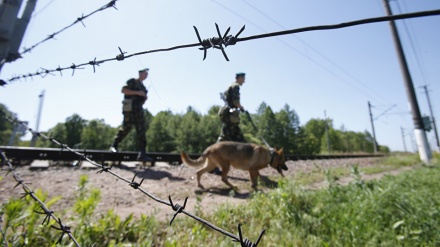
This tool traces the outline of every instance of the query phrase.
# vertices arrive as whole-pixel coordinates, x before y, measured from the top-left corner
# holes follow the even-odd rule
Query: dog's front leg
[[[259,174],[258,170],[250,169],[249,171],[251,183],[252,183],[252,188],[255,189],[257,188],[257,186]]]

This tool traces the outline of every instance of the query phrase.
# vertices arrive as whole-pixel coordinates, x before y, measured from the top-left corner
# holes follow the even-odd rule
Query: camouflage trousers
[[[222,121],[222,124],[220,136],[218,137],[217,142],[226,141],[246,142],[245,141],[245,140],[238,123],[234,124],[229,121]]]
[[[146,128],[144,115],[143,110],[138,110],[140,111],[123,112],[124,117],[122,125],[119,129],[114,139],[114,143],[117,145],[125,138],[134,125],[136,132],[136,144],[138,148],[138,151],[144,152],[146,148]]]

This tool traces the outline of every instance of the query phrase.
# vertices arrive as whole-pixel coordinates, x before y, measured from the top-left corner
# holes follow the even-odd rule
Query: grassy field
[[[430,166],[421,165],[417,156],[399,156],[384,158],[375,166],[361,170],[355,165],[350,168],[303,174],[303,180],[282,180],[277,188],[267,193],[255,192],[248,203],[238,206],[222,205],[214,212],[205,212],[199,207],[194,214],[238,236],[237,225],[242,224],[243,236],[255,242],[261,231],[267,229],[259,246],[440,246],[440,193],[440,157],[436,156]],[[151,216],[138,219],[131,217],[122,219],[110,211],[107,215],[96,218],[93,212],[100,199],[100,190],[87,188],[87,177],[83,177],[79,183],[79,188],[74,208],[69,210],[75,212],[69,216],[61,214],[57,215],[73,227],[72,233],[82,246],[240,246],[229,238],[187,217],[179,216],[170,227],[168,222],[160,222]],[[61,237],[61,233],[42,223],[44,216],[35,212],[43,211],[28,195],[23,199],[10,201],[1,207],[0,214],[3,221],[1,225],[0,245],[15,246],[50,246]],[[387,176],[377,181],[362,181],[359,173],[372,174],[411,165],[416,165],[413,170],[394,176]],[[303,185],[325,179],[329,182],[328,188],[317,190],[307,190]],[[334,178],[340,176],[353,176],[353,182],[346,186],[337,185]],[[47,199],[41,191],[36,191],[49,207],[57,202],[57,198]],[[62,244],[74,245],[64,237]],[[52,219],[49,225],[56,224]]]

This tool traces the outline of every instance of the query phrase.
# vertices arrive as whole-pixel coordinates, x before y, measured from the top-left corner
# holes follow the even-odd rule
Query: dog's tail
[[[190,166],[194,167],[198,167],[204,165],[206,161],[206,155],[204,154],[198,158],[199,159],[194,160],[189,157],[187,153],[183,152],[181,152],[181,158],[182,162]]]

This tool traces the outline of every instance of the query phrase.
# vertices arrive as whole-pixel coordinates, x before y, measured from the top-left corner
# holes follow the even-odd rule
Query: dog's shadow
[[[274,188],[278,187],[278,182],[270,179],[266,176],[260,175],[259,182],[260,184],[258,185],[263,186],[269,188]],[[251,181],[247,178],[239,177],[229,176],[228,175],[228,179],[238,181]],[[220,175],[219,174],[215,174],[218,175],[220,178]]]
[[[260,184],[258,185],[263,186],[267,188],[277,188],[278,186],[278,182],[273,180],[269,179],[269,177],[265,176],[261,176],[260,179]]]
[[[228,188],[221,188],[211,187],[213,188],[203,189],[198,189],[194,191],[196,195],[201,195],[205,193],[209,193],[217,195],[231,197],[241,199],[245,199],[249,198],[252,192],[241,192],[236,189]]]
[[[266,176],[260,175],[259,180],[259,186],[262,186],[268,188],[277,188],[278,186],[278,182],[270,179],[270,178]],[[228,179],[239,181],[251,181],[247,178],[244,178],[238,177],[228,176]]]
[[[270,189],[273,189],[278,187],[278,182],[270,179],[266,176],[260,176],[259,181],[258,188],[257,189],[253,189],[247,192],[240,192],[240,191],[237,187],[233,188],[221,188],[213,187],[206,189],[199,189],[195,190],[195,194],[200,195],[204,194],[205,193],[209,193],[218,195],[231,197],[241,199],[246,199],[248,198],[254,193],[261,190],[260,188],[263,187]],[[249,179],[228,176],[229,179],[234,180],[249,181]]]

